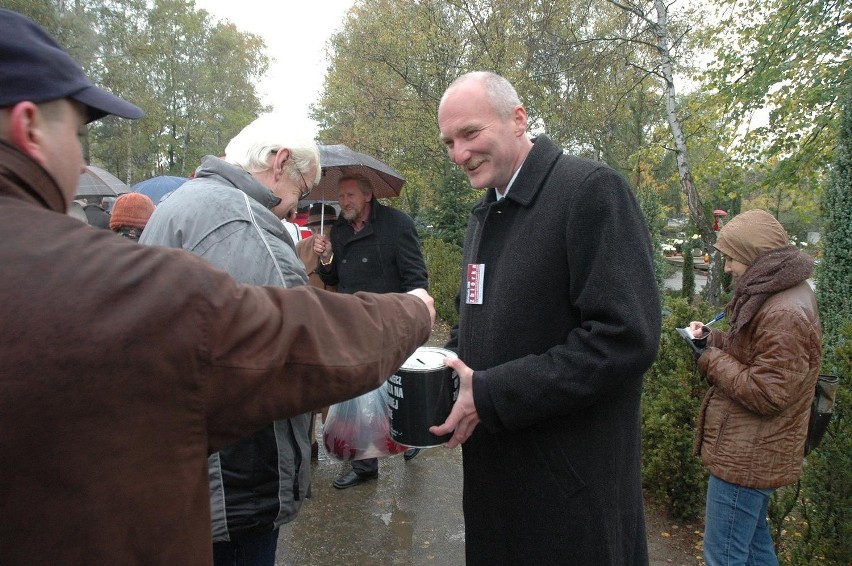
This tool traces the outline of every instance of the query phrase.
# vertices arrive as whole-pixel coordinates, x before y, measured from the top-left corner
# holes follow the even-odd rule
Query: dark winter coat
[[[338,292],[347,293],[366,291],[379,293],[404,292],[419,288],[428,288],[427,272],[415,226],[410,217],[398,210],[382,205],[374,198],[371,202],[370,220],[357,234],[349,222],[341,217],[332,227],[330,238],[334,257],[330,266],[317,266],[317,272],[326,284],[336,285]]]
[[[403,294],[350,296],[329,293],[306,286],[295,289],[238,285],[230,276],[186,251],[139,245],[64,214],[68,202],[51,176],[31,158],[0,140],[0,444],[0,565],[60,564],[169,564],[189,566],[212,564],[207,456],[270,422],[359,395],[379,386],[430,334],[428,310],[418,298]],[[358,333],[351,333],[346,321],[357,321]]]
[[[609,565],[648,564],[640,471],[640,397],[643,373],[655,359],[660,332],[659,291],[655,281],[649,233],[634,196],[621,176],[603,164],[566,155],[545,136],[538,137],[505,199],[496,203],[493,188],[473,207],[465,239],[463,265],[484,264],[484,304],[464,303],[464,273],[459,301],[460,320],[448,344],[474,371],[474,400],[481,421],[463,448],[467,564],[572,564]]]

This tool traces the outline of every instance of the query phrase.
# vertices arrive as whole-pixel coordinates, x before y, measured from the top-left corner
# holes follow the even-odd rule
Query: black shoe
[[[407,462],[412,460],[420,453],[421,449],[419,448],[410,448],[404,452],[404,460]]]
[[[333,481],[333,486],[338,489],[344,489],[378,478],[378,472],[364,476],[359,475],[353,469],[347,473]]]

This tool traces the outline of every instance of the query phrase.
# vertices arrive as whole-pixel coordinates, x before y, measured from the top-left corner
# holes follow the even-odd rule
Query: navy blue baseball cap
[[[11,106],[23,101],[42,103],[65,98],[75,100],[86,106],[88,114],[88,123],[110,114],[126,118],[134,119],[142,117],[143,111],[138,107],[97,87],[88,79],[80,66],[54,39],[37,24],[21,14],[0,8],[0,108]]]

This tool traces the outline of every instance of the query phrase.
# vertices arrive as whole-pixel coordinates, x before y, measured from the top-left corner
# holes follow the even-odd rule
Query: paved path
[[[422,565],[463,566],[465,534],[461,503],[461,449],[439,448],[426,449],[416,458],[407,464],[400,455],[380,460],[380,475],[378,479],[346,490],[335,490],[330,483],[349,465],[331,460],[321,447],[318,461],[313,462],[312,498],[306,501],[298,518],[281,529],[276,566],[328,566],[344,564],[355,566],[418,566]],[[694,526],[679,525],[667,520],[656,510],[650,509],[646,511],[651,566],[695,566],[698,562],[694,545]]]
[[[664,280],[664,285],[666,289],[675,290],[682,290],[682,271],[678,270],[670,277]],[[699,270],[695,270],[695,292],[698,293],[703,289],[707,280],[707,276],[706,272]]]

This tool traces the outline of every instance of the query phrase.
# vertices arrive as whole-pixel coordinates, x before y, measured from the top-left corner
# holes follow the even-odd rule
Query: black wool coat
[[[418,288],[428,288],[427,270],[414,223],[405,213],[381,204],[374,198],[371,202],[371,212],[369,222],[356,234],[348,221],[340,217],[332,227],[330,237],[334,256],[330,266],[317,265],[317,272],[324,283],[337,287],[337,292],[352,293],[363,291],[380,293],[405,292]]]
[[[467,564],[570,564],[609,565],[648,564],[640,471],[640,397],[643,374],[656,357],[660,332],[660,306],[648,229],[632,192],[622,177],[604,164],[566,155],[545,136],[538,136],[507,196],[497,203],[493,188],[472,208],[464,245],[462,284],[458,299],[460,321],[447,344],[474,370],[474,399],[481,421],[463,448]],[[466,304],[465,272],[468,264],[484,264],[483,304]]]

